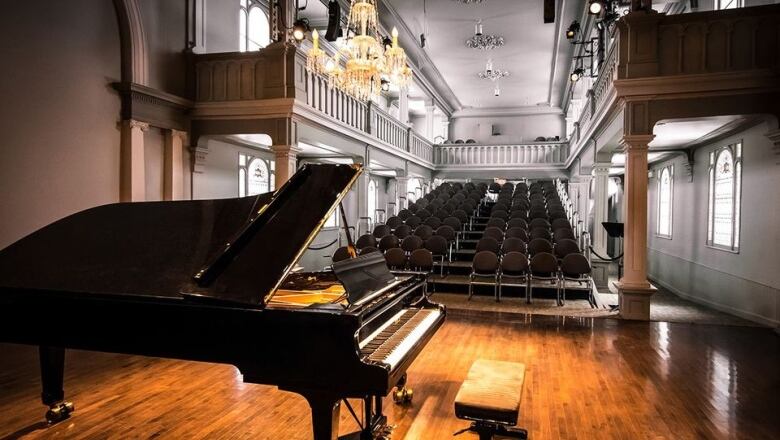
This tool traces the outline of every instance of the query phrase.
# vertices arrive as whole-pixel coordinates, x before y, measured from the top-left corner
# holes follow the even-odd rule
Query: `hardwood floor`
[[[454,418],[453,399],[473,360],[485,358],[524,362],[528,366],[519,425],[529,430],[530,439],[640,439],[651,438],[684,439],[720,438],[767,439],[780,437],[780,338],[769,329],[658,323],[634,323],[609,319],[567,318],[482,312],[468,315],[454,312],[408,372],[415,395],[412,407],[397,407],[386,398],[387,415],[396,428],[393,439],[447,439],[468,423]],[[271,387],[243,383],[236,369],[230,366],[77,351],[67,352],[65,393],[77,408],[72,418],[50,428],[41,422],[44,410],[37,399],[40,392],[35,347],[0,344],[0,439],[122,439],[133,438],[196,439],[305,439],[310,437],[309,409],[303,398]],[[356,426],[342,410],[342,432],[347,433]],[[466,434],[458,439],[477,438]]]

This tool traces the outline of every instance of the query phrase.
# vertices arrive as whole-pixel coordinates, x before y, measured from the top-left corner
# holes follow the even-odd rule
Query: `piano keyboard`
[[[372,361],[388,364],[393,369],[404,359],[405,355],[436,321],[442,312],[437,309],[404,309],[387,322],[359,344],[362,356]]]

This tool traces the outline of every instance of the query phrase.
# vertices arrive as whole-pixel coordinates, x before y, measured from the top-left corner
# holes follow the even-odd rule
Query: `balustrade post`
[[[365,132],[371,134],[372,132],[372,123],[371,116],[374,110],[373,111],[375,104],[371,101],[370,100],[367,104],[366,108],[365,127]]]

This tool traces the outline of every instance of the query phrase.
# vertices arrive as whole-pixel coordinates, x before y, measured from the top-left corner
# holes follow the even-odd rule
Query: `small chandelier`
[[[495,48],[503,46],[505,42],[503,36],[489,35],[484,35],[481,19],[475,24],[475,32],[473,36],[465,41],[466,47],[482,50],[491,50]]]
[[[479,4],[483,3],[484,0],[453,0],[453,1],[464,4]]]
[[[507,77],[511,74],[507,71],[496,69],[493,66],[492,60],[488,60],[484,72],[479,72],[478,75],[481,79],[487,79],[492,81],[496,81],[502,78]]]
[[[317,31],[312,33],[313,46],[307,54],[307,68],[310,72],[328,76],[329,84],[342,90],[360,100],[367,100],[382,90],[382,80],[384,76],[403,88],[412,78],[412,71],[408,66],[405,51],[398,45],[398,32],[394,27],[389,44],[385,45],[379,35],[378,26],[378,14],[375,0],[351,0],[346,32],[347,36],[343,45],[331,59],[319,47]],[[343,54],[345,58],[345,68],[341,67],[340,59]]]

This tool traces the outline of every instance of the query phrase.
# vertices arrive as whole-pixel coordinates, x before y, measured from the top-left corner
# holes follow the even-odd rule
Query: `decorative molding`
[[[709,73],[626,79],[618,79],[613,82],[619,96],[642,96],[675,94],[687,97],[707,96],[723,92],[730,94],[736,94],[743,90],[746,94],[764,90],[769,91],[780,91],[780,83],[777,79],[777,74],[770,69],[758,69],[747,71]]]
[[[765,136],[774,144],[773,148],[775,153],[778,157],[778,162],[775,164],[780,165],[780,129],[775,129],[765,134]]]
[[[634,151],[649,151],[648,145],[656,136],[652,134],[647,134],[631,135],[625,134],[622,138],[619,143],[621,150],[625,152]]]
[[[128,82],[118,82],[111,85],[120,93],[122,102],[121,119],[136,119],[146,121],[157,127],[185,131],[189,126],[187,113],[193,105],[192,101],[139,84]]]
[[[133,119],[126,119],[125,122],[128,128],[133,129],[139,129],[143,132],[149,131],[148,130],[150,126],[150,124],[149,123]]]
[[[143,21],[138,0],[113,0],[119,24],[121,52],[121,73],[123,82],[132,82],[148,86],[148,54],[146,36],[143,27]]]

